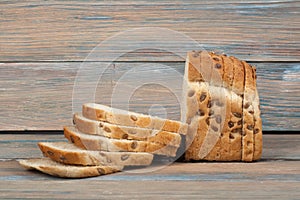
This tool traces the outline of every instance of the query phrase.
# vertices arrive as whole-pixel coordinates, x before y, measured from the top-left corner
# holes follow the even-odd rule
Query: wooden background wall
[[[279,1],[270,0],[260,1],[255,0],[205,1],[170,1],[147,0],[131,1],[37,1],[0,1],[0,130],[42,130],[46,129],[61,130],[63,125],[71,124],[72,110],[72,96],[73,86],[77,71],[84,60],[92,49],[101,42],[117,33],[133,28],[146,27],[156,27],[167,28],[187,35],[203,45],[205,49],[225,53],[248,61],[258,67],[258,86],[261,100],[263,123],[264,130],[300,130],[300,6],[300,1],[283,0]],[[153,49],[142,49],[138,51],[128,53],[114,62],[113,69],[106,72],[106,78],[97,90],[97,100],[105,103],[109,101],[108,95],[113,81],[116,77],[114,69],[121,73],[125,69],[147,63],[158,63],[171,66],[183,74],[184,60],[171,54]],[[133,98],[132,109],[138,111],[144,111],[154,102],[164,105],[170,101],[163,96],[169,92],[163,88],[144,87]],[[175,119],[179,117],[175,101],[167,107],[169,117]],[[179,42],[167,45],[179,52],[183,53],[189,48]],[[131,38],[109,48],[112,52],[124,49]],[[88,65],[97,65],[110,59],[94,57]],[[172,76],[165,78],[172,80]]]

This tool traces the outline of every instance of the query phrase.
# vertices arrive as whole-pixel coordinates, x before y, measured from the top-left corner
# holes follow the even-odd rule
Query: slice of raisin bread
[[[252,67],[254,78],[255,93],[255,97],[253,103],[252,103],[254,111],[254,133],[253,131],[254,137],[254,149],[253,160],[258,160],[261,158],[262,154],[263,139],[262,134],[262,123],[260,107],[260,103],[259,99],[258,90],[256,86],[257,85],[256,82],[257,79],[256,74],[256,68],[254,67]]]
[[[146,128],[159,130],[172,132],[179,133],[185,135],[187,131],[187,124],[175,120],[163,119],[158,117],[147,115],[137,113],[109,107],[104,105],[92,103],[87,103],[83,105],[82,111],[82,115],[87,118],[94,120],[97,120],[114,124],[126,126]]]
[[[44,156],[51,158],[52,160],[66,164],[77,165],[82,165],[87,166],[91,165],[112,166],[121,166],[119,167],[128,166],[145,166],[150,165],[153,159],[153,154],[141,152],[115,152],[97,151],[85,150],[75,146],[74,144],[63,142],[39,142],[38,145],[42,152]]]
[[[253,140],[254,134],[253,136],[254,126],[254,111],[253,104],[255,96],[254,75],[252,69],[252,67],[246,63],[247,62],[242,61],[243,67],[244,65],[245,76],[245,80],[243,106],[243,125],[242,146],[242,161],[249,162],[253,160],[254,147],[253,142],[254,144]]]
[[[183,89],[184,93],[186,93],[186,98],[183,99],[186,103],[187,107],[183,117],[185,118],[189,125],[188,133],[186,136],[186,145],[185,160],[199,160],[203,158],[208,154],[211,149],[210,148],[208,152],[206,151],[199,153],[209,128],[209,108],[211,105],[210,95],[208,89],[208,84],[203,82],[195,83],[187,84],[186,88]]]
[[[121,139],[111,139],[103,136],[86,134],[81,132],[74,127],[68,126],[70,127],[64,127],[64,134],[67,139],[74,144],[79,147],[83,149],[89,150],[117,152],[125,151],[130,152],[145,152],[173,157],[175,158],[178,147],[173,146],[169,146],[161,144],[144,141],[131,140]]]
[[[82,178],[98,176],[109,174],[121,171],[123,167],[117,166],[85,166],[67,165],[57,162],[54,161],[49,158],[37,158],[33,159],[19,160],[19,164],[21,165],[28,170],[37,170],[49,175],[66,178]]]
[[[150,142],[178,147],[180,146],[181,138],[180,134],[164,131],[155,130],[144,128],[124,126],[109,123],[90,119],[84,117],[78,114],[74,114],[73,121],[75,125],[78,130],[84,133],[103,136],[111,138],[118,139],[138,140]]]
[[[188,133],[186,137],[186,145],[187,149],[185,155],[185,160],[228,160],[229,148],[229,132],[225,133],[224,125],[225,118],[229,118],[230,110],[226,111],[226,105],[230,104],[230,92],[223,88],[210,86],[206,83],[202,82],[190,82],[187,90],[183,90],[188,93],[186,99],[187,107],[186,118],[188,123],[190,124]],[[228,98],[225,101],[224,98]]]

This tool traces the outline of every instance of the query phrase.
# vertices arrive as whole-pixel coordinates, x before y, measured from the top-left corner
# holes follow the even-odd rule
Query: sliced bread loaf
[[[179,133],[185,135],[187,132],[187,124],[175,120],[163,119],[158,117],[147,115],[137,113],[109,107],[104,105],[92,103],[87,103],[83,105],[82,114],[85,117],[93,120],[97,120],[110,123],[119,125],[135,127],[139,127],[153,129],[166,131]]]
[[[29,170],[37,170],[50,175],[59,177],[68,178],[80,178],[91,177],[109,174],[117,172],[122,170],[122,167],[118,166],[85,166],[67,165],[57,162],[54,161],[48,158],[35,158],[37,159],[33,159],[19,160],[20,165]]]
[[[146,152],[155,154],[168,156],[175,157],[178,147],[173,146],[169,146],[161,144],[144,141],[131,140],[121,139],[111,139],[103,136],[86,134],[81,132],[74,127],[64,127],[64,134],[67,139],[74,144],[79,147],[83,149],[90,150],[103,151],[118,152],[122,151],[133,152]]]
[[[139,140],[151,142],[165,145],[169,145],[177,147],[180,147],[181,137],[179,134],[165,131],[161,131],[144,128],[124,126],[109,123],[90,119],[84,117],[78,114],[74,114],[73,121],[76,126],[78,130],[84,133],[104,136],[106,137],[118,139]]]
[[[132,152],[117,152],[95,151],[85,150],[78,147],[70,143],[62,142],[39,142],[38,145],[44,155],[45,156],[50,158],[55,161],[60,162],[65,164],[80,165],[89,166],[87,165],[117,166],[145,166],[150,165],[153,159],[153,155],[149,153],[145,153],[139,152],[138,153]]]
[[[188,53],[185,71],[185,78],[183,86],[184,96],[184,105],[187,105],[183,110],[183,121],[187,122],[190,126],[186,140],[186,144],[192,144],[187,150],[185,156],[187,160],[191,159],[200,160],[224,160],[228,161],[233,160],[253,161],[255,152],[255,146],[257,146],[257,157],[260,158],[262,141],[261,132],[261,123],[259,105],[259,99],[255,99],[257,91],[253,69],[250,65],[231,56],[221,55],[217,55],[213,53],[208,53],[210,57],[210,62],[207,56],[202,56],[202,52],[193,51]],[[213,149],[204,157],[199,155],[197,156],[195,152],[199,152],[205,148],[205,140],[211,141],[217,139],[217,132],[219,132],[219,138]],[[200,93],[204,91],[203,82],[206,82],[209,93],[208,97],[210,104],[210,108],[202,108],[205,105],[196,99],[201,97]],[[190,90],[197,81],[198,83],[198,96],[195,90]],[[223,101],[219,101],[218,93],[223,94]],[[218,101],[220,108],[215,107],[214,98]],[[226,117],[220,121],[218,115]],[[214,88],[221,92],[210,91]],[[219,123],[213,124],[217,118]],[[218,114],[217,113],[220,109],[224,111]],[[258,126],[255,131],[255,124]],[[201,112],[197,112],[201,107]],[[197,131],[192,134],[191,131]],[[254,144],[257,139],[257,145]],[[219,83],[220,77],[222,81]],[[256,137],[254,133],[258,133]]]

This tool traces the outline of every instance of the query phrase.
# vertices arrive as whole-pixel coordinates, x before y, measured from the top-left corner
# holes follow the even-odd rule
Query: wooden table
[[[42,156],[36,144],[39,141],[59,141],[64,140],[62,134],[30,134],[25,136],[22,134],[9,134],[5,135],[0,135],[1,152],[0,153],[0,199],[6,199],[10,198],[31,199],[35,198],[56,199],[154,199],[252,199],[299,199],[300,195],[299,186],[300,188],[300,135],[278,135],[270,134],[264,135],[264,148],[263,157],[261,161],[253,163],[246,163],[236,162],[222,163],[210,162],[188,163],[176,162],[158,170],[148,172],[130,171],[130,170],[114,174],[91,178],[81,179],[63,179],[50,176],[34,171],[27,171],[17,164],[17,159],[22,158],[40,157]]]
[[[280,1],[267,0],[263,1],[246,0],[212,1],[175,0],[171,1],[146,1],[142,0],[132,1],[47,1],[30,0],[26,1],[0,1],[0,164],[0,199],[31,199],[36,198],[55,199],[153,199],[223,199],[299,199],[300,174],[299,165],[300,150],[299,146],[300,114],[300,24],[299,1],[284,0]],[[76,76],[83,65],[91,70],[109,64],[95,91],[96,101],[106,104],[110,103],[113,88],[123,75],[131,69],[149,64],[155,66],[148,72],[163,71],[167,65],[182,75],[184,70],[184,55],[192,47],[186,44],[185,35],[202,45],[203,49],[236,56],[257,67],[257,85],[260,96],[264,131],[268,133],[264,137],[264,151],[262,160],[254,163],[177,163],[152,173],[134,173],[124,172],[100,177],[76,180],[59,179],[36,172],[26,171],[17,164],[16,159],[42,156],[35,144],[39,141],[63,141],[62,126],[71,124],[73,96],[73,92]],[[139,112],[167,113],[167,118],[180,119],[178,102],[166,87],[149,84],[140,88],[130,100],[130,109]],[[115,42],[109,38],[127,33],[135,27],[136,38],[128,35]],[[100,56],[89,57],[92,50],[102,41],[105,47],[98,52]],[[139,48],[133,51],[125,51],[133,43]],[[177,79],[170,73],[165,79],[170,82]],[[136,81],[128,79],[124,84],[134,86]],[[157,38],[159,42],[157,48],[149,48]],[[79,94],[83,97],[90,95],[85,89]],[[118,53],[125,53],[115,60],[111,59]],[[88,73],[87,82],[93,77]],[[154,30],[165,30],[160,32]]]

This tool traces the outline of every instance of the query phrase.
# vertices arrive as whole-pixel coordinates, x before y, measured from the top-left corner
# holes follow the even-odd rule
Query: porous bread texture
[[[21,165],[28,170],[37,170],[46,174],[53,176],[65,178],[82,178],[98,176],[114,173],[122,170],[122,167],[118,166],[85,166],[67,165],[57,162],[54,161],[49,158],[35,158],[31,159],[26,159],[20,160],[18,161],[20,165]]]
[[[186,102],[189,109],[186,113],[186,118],[190,125],[188,133],[186,137],[186,145],[187,149],[185,155],[185,160],[211,160],[209,161],[217,160],[221,161],[240,160],[240,157],[232,159],[230,152],[230,147],[229,138],[231,127],[228,126],[228,121],[230,120],[231,110],[227,108],[231,106],[231,92],[223,88],[210,86],[206,83],[202,82],[190,82],[187,91],[188,95]]]
[[[66,164],[90,166],[91,165],[110,166],[110,165],[123,167],[124,166],[145,166],[150,165],[153,159],[153,154],[141,152],[115,152],[95,151],[85,150],[78,147],[70,143],[62,142],[39,142],[38,145],[44,156],[51,158],[52,160]]]
[[[122,126],[105,122],[94,120],[89,119],[84,117],[79,114],[74,114],[73,121],[77,129],[82,132],[87,134],[98,135],[104,136],[109,138],[120,139],[137,140],[150,142],[159,144],[180,147],[181,137],[179,134],[170,132],[150,129],[137,127]]]
[[[77,146],[83,149],[90,150],[99,151],[122,152],[120,151],[135,152],[145,152],[173,157],[175,158],[178,147],[165,145],[161,144],[144,141],[131,140],[123,139],[112,139],[105,137],[97,135],[92,135],[83,133],[78,130],[73,126],[64,127],[64,134],[67,139],[72,143]]]
[[[259,159],[262,151],[262,138],[261,123],[258,94],[257,95],[255,69],[251,65],[232,56],[220,55],[211,52],[191,51],[187,55],[183,88],[184,93],[183,102],[185,106],[182,110],[183,115],[181,119],[189,124],[188,134],[186,138],[186,144],[192,144],[187,149],[185,156],[185,160],[207,160],[230,161],[236,161],[240,160],[248,162]],[[199,94],[206,90],[210,92],[210,99],[219,98],[216,94],[220,93],[224,93],[221,99],[225,100],[221,109],[214,108],[213,104],[203,109],[204,103],[197,103],[197,97],[191,98],[192,94],[189,90],[194,83],[198,83],[199,85],[197,90]],[[200,153],[206,140],[211,142],[217,140],[214,147],[205,155]],[[209,116],[212,112],[222,114],[227,116],[217,123],[215,119]],[[219,88],[216,93],[209,90],[214,87]],[[202,108],[200,113],[195,110]]]
[[[179,133],[183,135],[187,134],[187,128],[188,128],[187,124],[175,120],[165,119],[154,116],[146,115],[128,111],[120,109],[114,108],[99,104],[93,103],[85,103],[82,108],[82,115],[89,119],[101,121],[106,122],[113,124],[125,126],[138,127],[165,131]]]
[[[246,62],[242,62],[243,66],[244,66],[245,76],[245,80],[243,106],[243,125],[242,146],[242,161],[249,162],[253,161],[254,148],[253,141],[254,119],[254,113],[253,102],[255,97],[255,93],[254,78],[252,68]]]
[[[258,91],[256,81],[257,80],[256,73],[256,68],[254,67],[252,67],[253,74],[254,78],[255,94],[254,100],[252,104],[253,105],[254,113],[254,128],[253,132],[254,136],[254,149],[253,160],[255,160],[255,161],[260,159],[262,155],[263,146],[262,127],[262,123],[260,107],[260,103]]]

